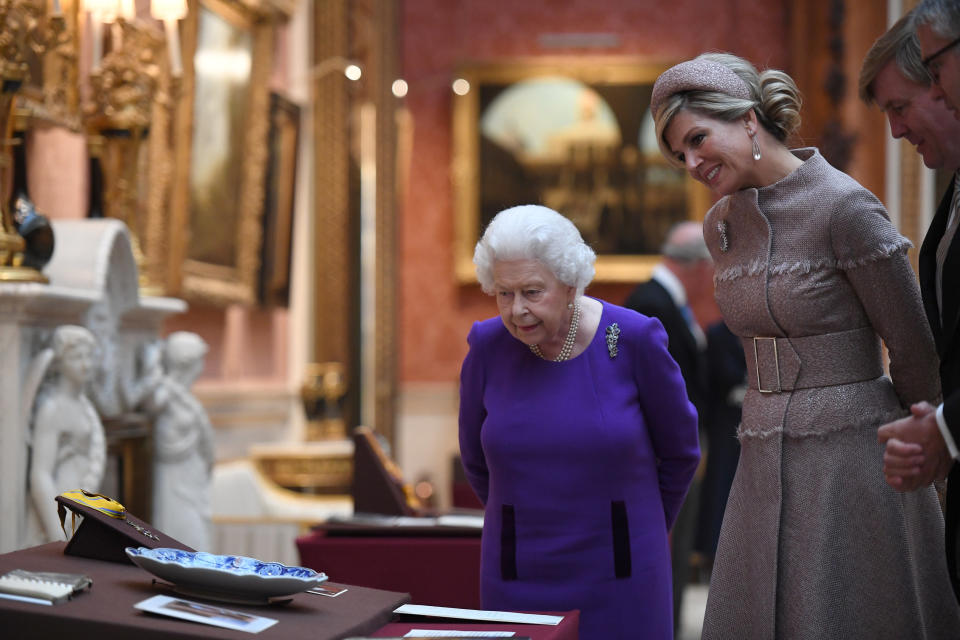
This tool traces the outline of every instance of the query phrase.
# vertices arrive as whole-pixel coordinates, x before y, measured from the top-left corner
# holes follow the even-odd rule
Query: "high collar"
[[[822,174],[826,167],[830,166],[816,148],[808,147],[804,148],[792,149],[791,153],[802,161],[801,165],[774,183],[761,187],[750,187],[742,189],[728,196],[733,201],[776,198],[778,193],[788,190],[795,190],[799,188],[814,176]]]
[[[803,180],[810,175],[821,171],[826,161],[816,148],[808,147],[790,150],[792,154],[802,161],[801,165],[772,184],[755,189],[762,196],[785,189],[796,188],[798,182]]]

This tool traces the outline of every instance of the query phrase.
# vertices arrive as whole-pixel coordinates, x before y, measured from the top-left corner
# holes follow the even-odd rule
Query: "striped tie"
[[[942,283],[944,262],[957,228],[960,217],[957,212],[960,205],[960,171],[955,176],[951,203],[947,226],[936,251],[936,277],[935,281],[938,309],[941,315],[941,325],[943,321],[942,314],[943,306],[943,290]]]

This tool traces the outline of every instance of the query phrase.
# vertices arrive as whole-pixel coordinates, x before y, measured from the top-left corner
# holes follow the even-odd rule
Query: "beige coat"
[[[943,558],[943,520],[933,488],[903,495],[887,487],[882,474],[882,448],[875,437],[878,424],[903,415],[909,403],[937,396],[936,353],[922,309],[918,287],[906,255],[911,243],[896,232],[880,202],[851,178],[830,166],[814,148],[794,151],[805,163],[778,183],[761,189],[746,189],[719,201],[707,214],[703,229],[716,266],[716,296],[728,326],[744,340],[752,387],[745,397],[740,435],[742,453],[724,517],[706,611],[703,639],[960,638],[960,615],[949,584]],[[889,349],[891,379],[883,375],[879,338]],[[755,341],[754,336],[786,339]]]

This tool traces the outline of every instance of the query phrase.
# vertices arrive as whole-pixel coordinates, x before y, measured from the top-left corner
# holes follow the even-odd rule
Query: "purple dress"
[[[584,353],[563,363],[541,360],[507,331],[498,317],[475,323],[468,338],[470,349],[461,370],[460,443],[462,459],[470,483],[485,506],[481,569],[481,593],[483,608],[500,610],[545,611],[581,610],[580,639],[672,638],[672,600],[668,531],[685,496],[699,459],[696,413],[687,398],[680,370],[667,351],[667,336],[659,321],[605,302],[596,335]],[[620,328],[614,350],[608,342],[608,327]]]

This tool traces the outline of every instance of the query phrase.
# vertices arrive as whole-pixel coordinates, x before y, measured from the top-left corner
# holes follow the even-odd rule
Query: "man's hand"
[[[883,471],[889,485],[896,490],[904,492],[911,491],[928,485],[935,480],[942,479],[948,474],[953,461],[940,433],[935,416],[936,408],[925,401],[911,406],[911,415],[893,422],[881,426],[878,431],[878,441],[886,446]]]

